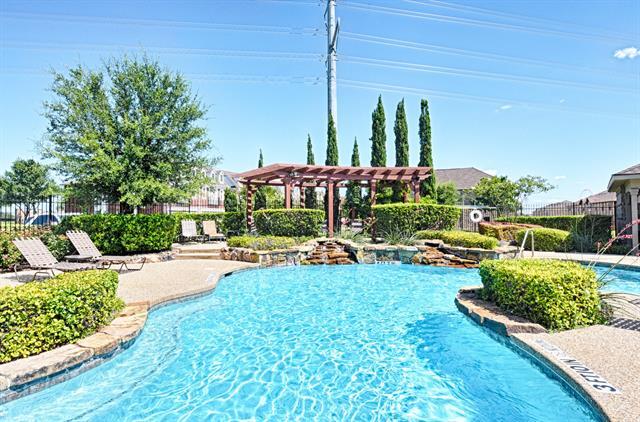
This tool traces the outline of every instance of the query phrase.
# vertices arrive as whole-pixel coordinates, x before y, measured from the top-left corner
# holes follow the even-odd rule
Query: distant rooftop
[[[615,175],[640,175],[640,164],[636,164],[628,168],[616,173],[613,174]]]
[[[473,167],[469,167],[465,168],[437,169],[435,171],[437,183],[453,182],[458,190],[463,190],[472,189],[479,183],[481,179],[494,176]]]

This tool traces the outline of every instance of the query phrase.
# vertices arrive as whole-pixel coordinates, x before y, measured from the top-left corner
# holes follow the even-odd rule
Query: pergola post
[[[330,181],[327,184],[327,198],[328,196],[327,205],[328,209],[327,214],[327,221],[328,237],[331,238],[334,236],[334,183]]]
[[[285,179],[284,182],[284,188],[285,204],[285,208],[290,210],[291,206],[291,182],[289,179]]]
[[[299,186],[300,196],[299,194],[300,200],[300,208],[306,208],[306,203],[305,205],[306,199],[306,194],[303,181],[301,181]]]
[[[415,203],[419,203],[420,201],[420,182],[419,178],[413,178],[411,184]]]
[[[371,237],[375,242],[376,236],[376,231],[375,218],[373,208],[376,203],[376,196],[377,180],[369,180],[369,189],[371,210],[371,214],[370,216],[372,220],[371,229]]]
[[[255,187],[249,183],[247,183],[246,188],[246,216],[247,228],[249,232],[252,230],[253,224],[253,196],[255,189]]]

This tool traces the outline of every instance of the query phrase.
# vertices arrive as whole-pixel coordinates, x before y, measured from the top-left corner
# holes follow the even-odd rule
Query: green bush
[[[585,252],[590,251],[594,251],[598,242],[602,244],[606,243],[611,237],[612,217],[603,215],[579,215],[577,216],[523,216],[503,218],[499,218],[498,221],[505,221],[528,224],[533,224],[548,228],[557,229],[572,232],[573,234],[575,246],[580,250]]]
[[[15,287],[0,287],[0,363],[37,354],[69,343],[91,334],[99,327],[109,323],[113,318],[116,312],[122,309],[124,303],[116,295],[118,276],[114,271],[93,270],[84,272],[66,273],[44,282],[30,283]]]
[[[517,223],[499,222],[480,222],[478,225],[479,233],[483,235],[493,237],[499,240],[508,241],[512,241],[516,240],[517,232],[523,229],[530,228],[539,228],[539,225]]]
[[[551,260],[527,259],[525,260],[485,260],[480,265],[480,274],[484,288],[481,295],[486,299],[493,301],[502,309],[552,330],[562,330],[606,322],[606,314],[598,292],[598,282],[595,272],[576,263]]]
[[[71,254],[73,250],[71,243],[64,235],[58,235],[53,233],[47,229],[32,230],[25,236],[36,237],[42,240],[52,253],[58,260],[62,260],[64,256]],[[0,269],[5,270],[10,268],[17,264],[22,264],[24,260],[21,254],[12,242],[12,240],[19,236],[19,233],[12,233],[0,232]]]
[[[419,230],[431,229],[440,230],[449,230],[456,226],[461,214],[460,208],[445,205],[429,204],[402,203],[394,204],[376,205],[372,207],[377,231],[380,236],[384,237],[386,233],[398,232],[401,233],[414,233]]]
[[[230,247],[247,248],[257,250],[265,250],[288,249],[297,244],[296,239],[290,237],[278,236],[236,236],[228,239],[227,244]]]
[[[534,249],[540,251],[563,252],[571,250],[572,242],[572,234],[568,231],[546,228],[533,228],[535,229],[530,229],[533,234],[533,239]],[[519,246],[522,244],[527,229],[522,229],[516,233],[516,240]],[[530,233],[524,248],[531,251],[532,241],[532,237]]]
[[[56,228],[56,233],[63,233],[69,230],[82,230],[88,233],[94,243],[103,254],[121,254],[155,252],[169,249],[177,235],[177,219],[174,215],[160,214],[142,214],[134,215],[105,214],[101,215],[82,215],[65,218]]]
[[[171,215],[176,217],[177,230],[178,234],[181,230],[180,225],[180,221],[184,219],[190,219],[196,221],[197,228],[199,233],[202,234],[202,221],[214,220],[216,223],[218,231],[224,234],[244,234],[247,228],[245,216],[243,212],[225,212],[221,213],[213,212],[208,213],[175,213]]]
[[[492,237],[482,235],[477,233],[458,230],[453,230],[449,231],[443,230],[423,230],[416,233],[416,237],[419,239],[439,239],[449,245],[470,248],[495,249],[498,245],[498,240]]]
[[[263,235],[296,237],[303,236],[318,236],[324,217],[324,213],[322,210],[310,209],[266,209],[253,212],[254,216],[255,224],[258,234]]]

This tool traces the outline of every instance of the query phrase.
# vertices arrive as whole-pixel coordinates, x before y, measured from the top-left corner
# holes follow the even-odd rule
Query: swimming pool
[[[15,421],[89,420],[93,421],[174,420],[302,419],[329,420],[439,420],[579,421],[594,420],[596,416],[557,381],[549,378],[534,365],[458,312],[452,300],[459,287],[479,283],[478,271],[404,265],[357,265],[332,267],[304,266],[242,272],[223,279],[210,296],[154,310],[137,342],[109,362],[68,381],[0,407],[0,418]]]
[[[605,284],[602,290],[606,291],[610,291],[630,293],[640,295],[640,271],[620,269],[613,269],[604,277]],[[601,275],[607,272],[609,268],[598,266],[595,268],[597,273]]]

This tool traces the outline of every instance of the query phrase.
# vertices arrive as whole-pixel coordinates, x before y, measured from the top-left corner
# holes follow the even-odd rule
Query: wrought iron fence
[[[55,196],[50,196],[45,198],[24,202],[0,202],[0,232],[9,232],[18,235],[26,234],[56,225],[65,217],[84,214],[118,214],[121,210],[120,203],[98,202],[89,203],[82,201]],[[168,214],[181,212],[192,213],[220,212],[224,211],[223,201],[218,199],[196,198],[186,202],[169,204],[154,204],[138,208],[137,212],[141,214]]]

